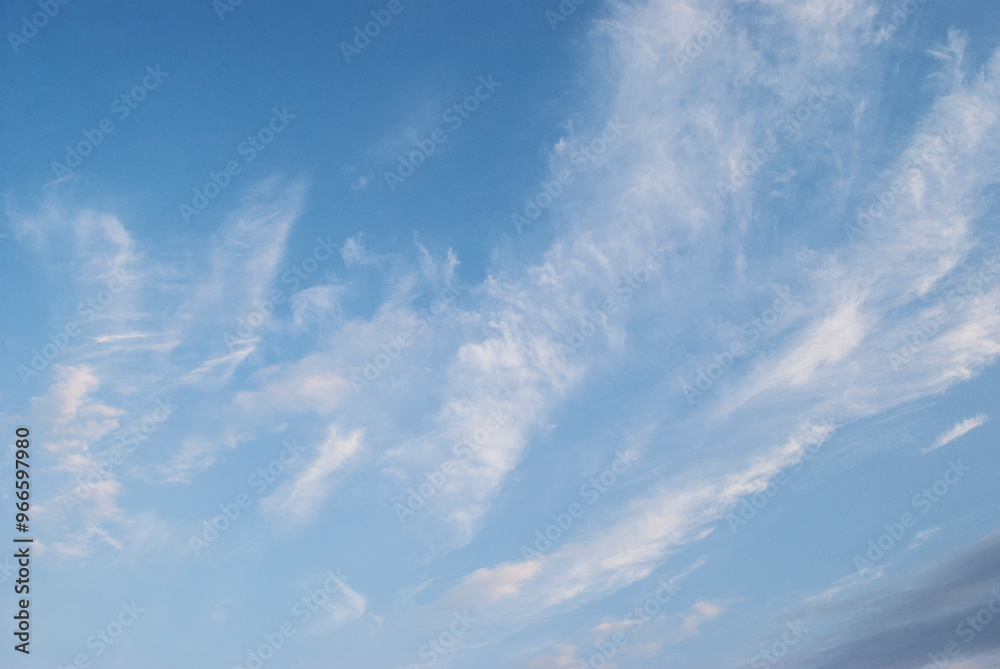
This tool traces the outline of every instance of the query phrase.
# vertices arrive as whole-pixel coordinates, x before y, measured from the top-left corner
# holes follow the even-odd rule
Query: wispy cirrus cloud
[[[355,431],[345,436],[341,435],[336,425],[330,425],[326,437],[317,447],[315,456],[305,464],[304,469],[291,481],[284,484],[262,501],[262,508],[284,527],[297,528],[311,521],[316,515],[334,486],[337,473],[350,461],[359,455],[363,447],[362,431]]]
[[[974,429],[983,425],[989,418],[984,414],[977,414],[977,415],[958,422],[948,430],[940,434],[931,446],[922,449],[921,453],[927,453],[942,447],[950,443]]]

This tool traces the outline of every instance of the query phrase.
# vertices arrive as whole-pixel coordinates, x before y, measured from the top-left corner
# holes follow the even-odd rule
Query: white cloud
[[[319,415],[328,415],[348,396],[354,393],[350,381],[340,376],[315,370],[317,365],[322,363],[309,357],[285,369],[278,367],[261,370],[258,375],[262,380],[260,389],[237,392],[233,400],[233,405],[246,419],[255,421],[278,412],[313,412]]]
[[[300,291],[292,296],[291,303],[293,314],[293,320],[296,326],[301,326],[325,319],[331,319],[335,322],[339,323],[341,319],[341,311],[340,302],[346,291],[345,286],[324,285],[311,287]]]
[[[552,649],[555,654],[541,654],[531,657],[528,661],[527,667],[530,669],[579,669],[581,662],[577,657],[577,647],[571,644],[555,644]],[[612,662],[604,665],[605,669],[613,669],[618,665]]]
[[[338,589],[336,593],[323,607],[307,627],[308,634],[327,637],[330,633],[349,623],[364,619],[368,606],[367,599],[349,585],[346,581],[341,580],[337,582]]]
[[[140,346],[156,328],[126,328],[96,337],[97,343],[165,356],[199,329],[214,348],[183,360],[179,381],[219,389],[241,365],[268,365],[249,372],[248,390],[222,391],[223,421],[260,423],[275,417],[328,422],[338,416],[310,463],[261,502],[264,512],[298,527],[313,521],[361,451],[379,452],[384,467],[412,480],[453,456],[451,445],[482,429],[491,412],[503,413],[503,423],[429,504],[432,521],[446,526],[449,547],[471,542],[540,430],[547,429],[568,393],[590,382],[589,374],[620,362],[657,370],[700,342],[705,311],[722,314],[754,284],[795,285],[805,307],[798,319],[775,329],[765,348],[717,384],[715,397],[677,422],[679,433],[654,456],[671,459],[714,426],[733,435],[700,464],[681,467],[659,486],[632,489],[630,501],[594,519],[575,537],[544,556],[472,570],[437,603],[481,606],[490,629],[519,627],[613,593],[652,574],[669,556],[705,537],[740,497],[763,489],[777,473],[799,461],[804,444],[826,438],[830,430],[818,427],[775,448],[762,439],[738,440],[744,434],[786,435],[802,416],[834,416],[848,422],[933,393],[974,375],[1000,353],[1000,311],[995,291],[977,295],[899,372],[891,372],[885,358],[905,335],[947,301],[940,284],[958,271],[976,246],[977,202],[995,180],[997,83],[989,70],[974,78],[947,64],[947,88],[887,168],[897,170],[946,131],[955,145],[940,160],[908,178],[896,205],[856,247],[809,247],[810,240],[776,250],[773,256],[749,254],[761,215],[755,187],[779,174],[785,193],[796,191],[800,171],[770,168],[722,202],[715,187],[816,84],[840,86],[874,40],[872,3],[846,0],[760,1],[753,15],[775,27],[778,37],[750,43],[745,26],[732,26],[685,72],[674,65],[675,53],[702,29],[711,12],[697,3],[678,1],[614,5],[611,17],[597,26],[623,76],[601,100],[629,126],[599,179],[579,174],[578,201],[561,200],[549,213],[558,230],[554,244],[525,269],[497,254],[485,280],[446,313],[451,329],[433,326],[433,336],[413,344],[358,398],[348,378],[392,339],[411,329],[421,288],[454,278],[457,257],[435,264],[423,248],[418,271],[387,272],[387,298],[371,317],[340,323],[339,300],[348,287],[315,286],[292,296],[293,324],[317,329],[316,347],[291,362],[270,363],[284,351],[260,345],[288,325],[274,317],[227,355],[220,336],[264,296],[278,274],[294,219],[301,209],[302,189],[266,182],[228,219],[210,249],[212,269],[203,287],[178,312],[179,333],[154,346]],[[83,467],[88,440],[118,424],[116,410],[87,397],[97,390],[97,372],[76,367],[37,406],[67,424],[80,422],[85,433],[63,437],[67,466]],[[595,302],[605,299],[656,245],[665,248],[670,262],[601,328],[567,356],[564,346]],[[243,436],[233,432],[221,439],[187,436],[159,474],[182,481],[218,461],[217,449],[234,447]],[[829,152],[838,168],[861,145],[837,146],[823,117],[805,130],[820,139],[807,146],[783,139],[783,155]],[[847,114],[860,129],[877,101],[855,87],[819,114]],[[383,263],[359,234],[345,241],[341,254],[346,267],[360,273]],[[681,633],[690,636],[724,612],[725,602],[699,600],[679,622]],[[130,263],[135,251],[120,225],[102,219],[92,227],[123,250],[114,266]],[[812,226],[837,228],[850,215],[837,194]],[[104,518],[116,517],[120,483],[107,482],[94,506]],[[331,613],[331,626],[365,614],[366,602],[359,594]],[[553,147],[554,164],[594,135],[590,127]],[[566,644],[535,666],[569,667],[576,649]],[[938,448],[974,428],[977,415],[938,437]],[[855,177],[832,175],[831,193],[856,191]],[[74,535],[85,545],[95,538],[120,541],[94,528]],[[649,322],[662,329],[654,346],[640,337]],[[941,53],[960,54],[963,41],[955,35]],[[669,405],[648,387],[627,389]],[[67,541],[58,548],[71,555],[84,550]],[[400,399],[397,387],[421,392]],[[423,412],[415,418],[402,410],[416,406]],[[656,420],[673,423],[669,408]]]
[[[978,414],[957,423],[953,427],[939,435],[932,446],[922,449],[921,453],[926,453],[944,446],[983,424],[989,419],[985,414]]]
[[[912,549],[924,544],[927,540],[929,538],[940,531],[941,527],[933,527],[919,532],[915,535],[912,542],[908,545],[907,550]]]
[[[758,49],[735,34],[705,50],[696,75],[682,76],[673,68],[672,55],[687,26],[701,28],[696,20],[683,21],[685,2],[623,7],[604,28],[615,44],[624,75],[612,105],[642,142],[623,140],[609,177],[594,184],[586,214],[574,217],[539,263],[520,272],[498,273],[486,282],[481,311],[490,329],[459,347],[448,370],[447,390],[435,429],[399,449],[449,458],[448,445],[468,431],[495,401],[518,422],[489,442],[488,457],[470,462],[457,484],[448,484],[436,501],[467,543],[509,473],[517,467],[532,432],[605,350],[603,332],[568,363],[548,353],[577,319],[576,304],[585,304],[640,257],[643,245],[690,249],[693,260],[672,255],[666,279],[677,278],[678,288],[650,284],[649,300],[680,324],[692,323],[705,307],[723,309],[712,287],[698,284],[701,267],[718,267],[743,243],[726,227],[731,218],[716,196],[714,183],[729,176],[729,148],[759,144],[777,119],[796,108],[814,85],[848,83],[845,71],[859,62],[863,46],[873,41],[871,2],[763,3],[779,31],[795,36],[786,45],[773,44],[780,62],[768,73],[739,69],[738,63],[755,63]],[[729,425],[734,435],[805,416],[835,416],[838,422],[855,420],[939,391],[989,365],[1000,350],[999,306],[995,291],[976,296],[902,371],[893,371],[886,357],[926,311],[948,302],[940,282],[960,270],[975,246],[976,203],[994,182],[989,166],[997,147],[992,108],[997,106],[996,82],[990,77],[954,80],[891,164],[899,168],[946,133],[954,144],[937,162],[929,164],[859,245],[781,250],[787,257],[751,258],[741,270],[746,279],[791,285],[806,309],[798,321],[773,337],[766,350],[717,386],[718,397],[688,418],[692,425]],[[795,462],[803,440],[794,440],[787,451],[756,453],[757,466],[739,468],[734,438],[722,461],[708,476],[701,467],[677,476],[702,483],[665,487],[620,509],[615,523],[545,555],[473,571],[438,602],[445,608],[478,602],[490,626],[515,628],[604,596],[649,575],[669,554],[703,537],[740,496],[762,489],[777,472]],[[730,101],[733,82],[775,92],[776,102],[731,115],[725,105],[704,104],[694,112],[687,107],[695,88],[701,99]],[[839,114],[857,114],[858,104],[849,102],[856,85],[843,101],[835,96],[808,131],[823,139]],[[851,215],[836,209],[822,224],[838,230]],[[733,196],[732,208],[752,205],[753,185]],[[791,139],[781,150],[798,151]]]
[[[714,530],[711,524],[717,521],[743,497],[765,489],[775,475],[800,461],[806,446],[820,443],[832,433],[832,425],[816,424],[806,427],[800,434],[736,470],[707,476],[703,472],[698,483],[680,483],[686,475],[663,485],[648,497],[634,499],[614,514],[617,520],[611,527],[602,527],[577,541],[564,543],[554,550],[524,560],[476,570],[442,597],[440,603],[445,607],[475,606],[487,625],[516,628],[607,595],[648,576],[681,547],[698,541]],[[707,604],[692,612],[686,631],[693,635],[704,620],[710,620],[722,612],[713,604]]]
[[[700,626],[706,622],[714,620],[723,614],[727,607],[725,603],[715,602],[704,600],[700,600],[691,606],[690,612],[684,615],[680,630],[681,638],[686,638],[697,636],[700,632]]]
[[[367,249],[364,240],[364,236],[361,232],[345,240],[341,250],[341,255],[347,267],[358,266],[372,265],[379,258]]]
[[[45,395],[32,399],[33,409],[48,422],[55,422],[61,436],[75,435],[87,440],[97,439],[118,426],[117,417],[122,415],[125,411],[110,407],[90,397],[92,393],[99,389],[101,384],[93,369],[85,365],[67,367],[54,365],[55,379]],[[67,442],[48,444],[53,449],[64,450],[69,447]],[[87,445],[75,442],[85,451]]]
[[[206,469],[214,464],[217,459],[214,453],[221,447],[216,440],[202,437],[186,437],[181,440],[181,448],[173,455],[168,463],[157,468],[157,472],[164,480],[173,482],[188,481],[195,474]]]
[[[335,474],[349,461],[358,455],[362,447],[362,432],[356,431],[342,437],[336,425],[329,425],[326,439],[317,448],[317,454],[294,480],[281,486],[261,502],[263,510],[283,526],[298,528],[312,520],[333,489],[335,482]]]

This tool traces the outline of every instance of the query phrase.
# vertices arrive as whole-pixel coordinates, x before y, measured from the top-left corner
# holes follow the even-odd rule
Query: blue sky
[[[32,428],[33,654],[4,649],[4,667],[319,667],[539,669],[697,667],[838,669],[1000,666],[1000,530],[996,487],[1000,272],[996,198],[1000,149],[1000,17],[991,1],[850,0],[449,3],[431,0],[360,3],[100,2],[4,2],[0,273],[7,288],[0,330],[0,431]],[[14,448],[4,450],[0,498],[14,508]],[[13,584],[11,558],[0,564],[3,591]]]

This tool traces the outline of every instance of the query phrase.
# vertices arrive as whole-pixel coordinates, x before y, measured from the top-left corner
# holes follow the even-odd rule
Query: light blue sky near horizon
[[[38,4],[3,3],[0,275],[8,289],[0,331],[0,431],[32,428],[33,635],[30,659],[4,646],[2,667],[70,667],[78,655],[103,668],[242,667],[287,620],[294,631],[262,666],[532,669],[681,667],[922,668],[952,640],[963,650],[948,666],[985,669],[1000,663],[999,619],[967,641],[957,626],[989,605],[999,584],[996,408],[1000,322],[996,189],[1000,137],[998,13],[991,1],[917,2],[896,31],[884,30],[900,3],[855,0],[583,2],[552,29],[559,3],[462,3],[402,0],[390,23],[347,63],[340,45],[389,2],[277,5],[247,0],[220,18],[211,2],[67,3],[15,53],[8,36]],[[115,126],[70,175],[58,177],[52,165],[107,116]],[[447,137],[403,183],[388,186],[385,175],[440,127]],[[179,209],[234,159],[241,170],[189,221]],[[293,117],[250,162],[240,143],[267,126],[275,109]],[[144,609],[106,649],[87,643],[118,616],[123,602]],[[168,74],[122,119],[111,103],[141,84],[151,68]],[[909,511],[916,523],[861,570],[857,560]],[[108,475],[86,482],[138,425],[144,437]],[[305,621],[295,603],[321,589],[331,572],[345,579]],[[641,626],[629,616],[672,578],[679,587]],[[13,449],[4,449],[0,501],[13,506]],[[446,111],[478,90],[482,99],[457,128]],[[807,631],[772,660],[763,659],[791,623]],[[204,527],[240,499],[248,502],[216,537]],[[888,205],[869,230],[849,227],[881,197]],[[962,474],[936,502],[918,500],[951,470]],[[541,204],[538,217],[523,224],[527,198]],[[475,621],[449,638],[456,613]],[[419,508],[409,508],[419,487],[434,489]],[[0,559],[0,588],[10,593],[9,567]],[[270,465],[277,473],[264,487],[255,472]],[[99,315],[79,305],[109,298]],[[300,452],[276,465],[289,442]],[[746,183],[722,189],[743,168]],[[174,409],[149,421],[160,401]]]

